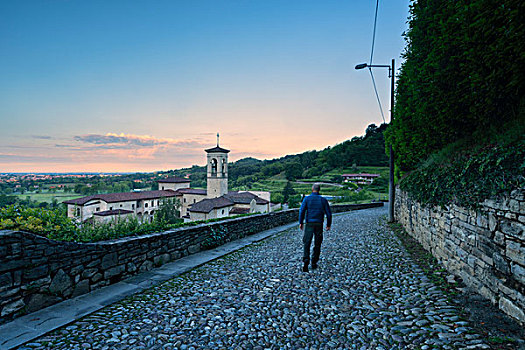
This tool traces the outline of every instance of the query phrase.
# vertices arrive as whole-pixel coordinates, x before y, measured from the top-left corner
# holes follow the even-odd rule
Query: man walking
[[[312,193],[303,199],[299,213],[299,219],[300,229],[303,230],[303,223],[306,216],[306,226],[304,229],[303,242],[304,246],[303,261],[303,272],[309,272],[308,268],[310,260],[310,249],[312,241],[314,237],[314,247],[311,261],[312,263],[312,269],[316,269],[320,254],[321,245],[323,238],[323,227],[324,217],[326,214],[327,220],[326,231],[331,229],[332,215],[328,201],[319,194],[320,190],[320,185],[316,183],[312,187]]]

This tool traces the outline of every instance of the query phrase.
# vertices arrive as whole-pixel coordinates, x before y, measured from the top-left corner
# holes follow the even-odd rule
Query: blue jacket
[[[299,213],[299,223],[302,225],[306,214],[306,223],[323,223],[325,214],[327,218],[327,226],[331,226],[332,218],[330,207],[327,200],[320,195],[316,192],[312,192],[309,196],[305,197],[301,205]]]

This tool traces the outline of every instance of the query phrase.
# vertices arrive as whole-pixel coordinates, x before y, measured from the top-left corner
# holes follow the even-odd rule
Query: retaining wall
[[[443,208],[438,207],[426,208],[410,198],[409,194],[397,189],[395,207],[396,218],[412,236],[437,258],[448,271],[461,278],[465,284],[489,299],[503,311],[524,325],[525,323],[525,189],[513,191],[509,196],[497,199],[485,200],[478,210],[471,210],[453,205]]]
[[[23,314],[35,311],[63,300],[77,296],[116,282],[126,278],[207,248],[213,236],[217,237],[217,233],[221,233],[221,244],[258,232],[293,222],[298,219],[298,209],[289,210],[243,217],[207,224],[169,230],[163,232],[94,243],[78,243],[55,241],[30,233],[18,231],[0,231],[0,324]],[[382,206],[383,202],[357,205],[335,205],[331,207],[334,213],[338,212]]]

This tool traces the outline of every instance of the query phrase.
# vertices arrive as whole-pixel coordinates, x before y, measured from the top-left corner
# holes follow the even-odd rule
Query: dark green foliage
[[[134,217],[112,223],[102,224],[104,223],[91,223],[87,222],[69,234],[65,232],[58,232],[52,235],[48,235],[48,238],[57,240],[83,242],[90,242],[120,238],[128,236],[134,236],[157,232],[159,232],[171,228],[180,226],[181,224],[170,225],[165,223],[155,222],[150,223],[146,222],[142,223],[138,219]]]
[[[301,196],[297,194],[290,196],[288,200],[289,208],[296,208],[300,207],[301,201]]]
[[[0,208],[17,203],[17,198],[16,196],[12,196],[1,194],[0,195]]]
[[[296,192],[293,187],[291,183],[288,181],[284,187],[282,193],[283,198],[282,201],[283,203],[287,203],[289,201],[290,197],[296,194]]]
[[[521,0],[420,0],[412,2],[410,8],[409,29],[406,34],[407,46],[404,55],[405,61],[402,66],[397,83],[395,113],[395,119],[386,134],[387,141],[392,144],[396,155],[396,165],[402,172],[414,169],[431,154],[456,141],[475,134],[486,134],[500,131],[501,126],[513,120],[525,121],[525,26],[524,21],[525,3]]]
[[[277,192],[271,192],[271,203],[284,203],[284,197],[281,193]]]
[[[183,222],[183,220],[179,218],[180,214],[179,210],[181,205],[179,199],[167,198],[162,198],[158,209],[155,213],[154,218],[155,222],[167,224],[175,224]]]
[[[209,233],[207,238],[201,243],[201,248],[205,250],[214,248],[226,243],[226,239],[228,235],[227,229],[220,227],[218,229],[214,229],[211,225],[210,228],[211,232]]]
[[[378,178],[377,178],[366,188],[369,190],[377,192],[388,192],[389,182],[389,178],[383,176]]]
[[[438,155],[403,179],[400,184],[401,189],[405,190],[411,194],[415,200],[425,205],[443,205],[454,203],[460,206],[474,208],[476,203],[480,203],[485,199],[509,192],[520,187],[525,187],[525,140],[521,138],[514,141],[467,148],[460,151],[449,152],[444,153],[450,159],[443,159],[445,155]]]
[[[357,192],[353,191],[349,193],[345,193],[345,194],[334,199],[333,202],[338,203],[355,203],[369,200],[374,199],[374,198],[373,194],[372,194],[366,190],[361,190]]]
[[[293,161],[295,162],[290,162],[285,165],[285,173],[286,179],[290,181],[294,181],[298,178],[300,178],[303,172],[303,167],[299,161]]]

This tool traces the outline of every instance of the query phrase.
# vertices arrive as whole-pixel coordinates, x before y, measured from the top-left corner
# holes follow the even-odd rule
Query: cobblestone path
[[[26,345],[25,348],[82,349],[319,349],[337,348],[342,349],[477,349],[489,348],[459,315],[459,311],[438,288],[431,283],[414,263],[391,232],[385,228],[386,207],[352,212],[335,217],[332,231],[326,232],[319,269],[309,273],[301,273],[302,235],[298,228],[286,231],[279,235],[203,266],[154,288],[108,307]]]

